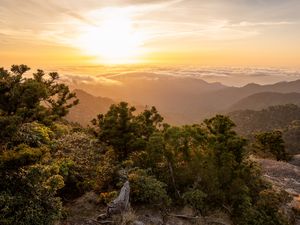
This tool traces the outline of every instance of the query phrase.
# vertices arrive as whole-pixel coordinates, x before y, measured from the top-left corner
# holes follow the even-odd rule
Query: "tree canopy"
[[[59,76],[57,72],[52,72],[46,75],[42,69],[32,74],[32,77],[25,77],[25,74],[31,69],[25,65],[13,65],[10,71],[0,68],[0,124],[1,128],[0,136],[1,140],[9,138],[19,125],[23,123],[37,121],[44,124],[48,124],[66,115],[71,107],[75,105],[79,102],[74,93],[69,90],[68,86],[58,82]]]

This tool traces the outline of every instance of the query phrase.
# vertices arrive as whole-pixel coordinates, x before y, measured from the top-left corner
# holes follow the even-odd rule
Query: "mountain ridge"
[[[159,112],[167,118],[171,118],[170,122],[178,125],[186,123],[198,123],[204,118],[211,116],[218,113],[225,113],[231,111],[236,110],[240,104],[248,99],[254,98],[252,106],[242,106],[242,110],[248,107],[250,109],[258,109],[267,107],[271,105],[266,99],[263,103],[261,99],[256,99],[268,92],[276,92],[278,96],[298,95],[300,92],[300,80],[263,85],[251,83],[241,87],[230,87],[217,83],[209,83],[200,79],[188,77],[185,78],[173,76],[168,76],[150,73],[135,73],[126,77],[124,73],[121,79],[115,79],[113,80],[121,83],[117,85],[111,85],[95,83],[77,85],[84,91],[92,95],[91,102],[98,101],[98,105],[95,103],[98,113],[104,113],[108,108],[110,104],[121,101],[126,101],[134,105],[147,106],[156,106]],[[272,101],[276,105],[290,103],[299,103],[294,96],[292,102],[276,100],[276,95]],[[94,112],[88,115],[96,114],[91,106],[77,106],[77,115],[81,109],[82,113],[87,108]],[[152,79],[144,79],[143,76],[150,76]],[[256,101],[261,102],[260,106],[255,105]],[[82,99],[81,102],[88,100],[88,96],[85,94],[86,100]],[[71,112],[71,116],[74,120],[74,112]],[[98,100],[96,96],[101,96]],[[76,90],[77,87],[72,87]]]

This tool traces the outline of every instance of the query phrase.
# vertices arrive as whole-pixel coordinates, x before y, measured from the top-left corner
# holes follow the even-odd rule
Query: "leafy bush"
[[[128,179],[130,183],[131,187],[131,201],[134,202],[142,203],[157,204],[162,204],[169,205],[171,201],[166,191],[166,184],[157,180],[155,177],[148,175],[146,171],[141,169],[137,169],[131,171],[128,176]]]
[[[17,169],[23,166],[30,165],[31,165],[38,162],[47,154],[49,150],[45,147],[37,148],[32,148],[25,144],[21,144],[14,148],[14,149],[3,152],[0,156],[0,169],[11,170]]]
[[[283,205],[290,201],[288,194],[284,192],[277,192],[271,189],[267,189],[260,192],[258,200],[252,207],[245,211],[243,217],[236,219],[238,219],[237,223],[241,225],[249,225],[247,224],[254,225],[289,225],[290,223],[286,216],[280,208]]]
[[[52,146],[51,144],[53,158],[60,169],[60,173],[64,178],[65,184],[64,188],[60,192],[60,196],[68,199],[78,197],[86,191],[93,189],[97,182],[97,178],[98,174],[97,169],[100,159],[100,150],[101,146],[96,143],[94,138],[90,135],[86,133],[82,132],[71,132],[52,142]]]
[[[113,150],[109,148],[101,157],[98,164],[96,169],[97,173],[96,180],[96,190],[105,190],[109,189],[117,184],[118,178],[117,172],[120,166],[121,165],[118,165],[117,157],[114,150]]]
[[[44,125],[37,122],[33,122],[31,123],[26,123],[22,124],[16,133],[13,137],[13,141],[16,143],[24,143],[30,146],[34,147],[38,147],[44,144],[49,144],[50,141],[54,135],[50,128],[49,128]]]
[[[197,190],[193,190],[185,192],[182,197],[183,197],[185,204],[189,205],[195,209],[200,210],[198,211],[203,212],[205,209],[205,198],[208,196],[203,191],[199,190],[195,189]]]
[[[265,156],[272,155],[277,159],[275,160],[285,160],[285,161],[289,159],[288,155],[285,149],[284,142],[282,136],[282,132],[280,131],[270,131],[272,132],[268,132],[260,133],[256,134],[255,137],[254,150],[259,154],[261,154]]]
[[[116,191],[113,191],[109,192],[102,192],[100,195],[100,202],[107,204],[111,202],[113,200],[118,196],[118,192]]]
[[[292,122],[291,122],[284,131],[283,136],[283,137],[287,151],[290,154],[300,154],[300,141],[299,143],[300,135],[300,120],[296,120]]]
[[[0,217],[0,224],[9,225],[17,224],[24,225],[45,225],[52,224],[60,218],[62,209],[60,198],[56,197],[57,190],[63,187],[64,184],[62,176],[57,175],[57,169],[49,166],[44,166],[39,164],[20,169],[16,172],[1,172],[0,191],[0,208],[1,212]]]

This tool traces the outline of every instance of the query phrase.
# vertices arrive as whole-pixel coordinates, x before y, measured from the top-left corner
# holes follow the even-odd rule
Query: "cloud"
[[[123,84],[119,81],[111,79],[109,79],[105,77],[99,77],[88,75],[75,75],[65,74],[61,76],[61,81],[65,82],[69,84],[79,85],[82,84],[90,84],[94,85],[98,84],[106,86],[119,86]]]
[[[184,50],[197,53],[206,51],[210,53],[220,49],[228,49],[232,50],[245,49],[249,45],[241,45],[247,42],[257,49],[267,48],[263,43],[274,43],[279,40],[286,45],[289,50],[297,51],[293,47],[297,42],[300,33],[299,24],[300,20],[299,16],[300,4],[299,0],[288,0],[284,1],[274,0],[234,0],[230,1],[218,0],[203,1],[195,0],[184,1],[180,0],[112,0],[108,1],[92,0],[49,0],[45,1],[37,0],[0,0],[0,42],[4,43],[23,42],[35,42],[41,44],[45,43],[54,46],[64,46],[75,49],[80,49],[79,43],[74,40],[87,31],[89,27],[100,27],[105,17],[105,10],[115,8],[118,13],[125,13],[132,20],[133,30],[142,35],[146,54],[148,50],[166,53]],[[291,52],[290,58],[295,59]],[[2,49],[6,47],[3,43]]]
[[[267,22],[253,22],[243,21],[241,22],[240,22],[236,24],[231,24],[228,26],[235,27],[245,27],[262,26],[275,26],[288,25],[292,25],[299,24],[299,22],[295,21],[283,21]]]
[[[113,85],[123,85],[120,76],[124,77],[128,76],[135,79],[155,80],[160,81],[158,80],[164,77],[169,77],[190,78],[201,79],[210,82],[220,82],[226,85],[233,86],[242,86],[249,83],[268,84],[283,81],[290,81],[300,79],[300,70],[295,69],[275,68],[262,68],[250,67],[246,68],[238,67],[208,67],[186,66],[167,67],[167,66],[133,66],[115,66],[87,67],[67,68],[61,69],[62,79],[70,83],[77,84],[90,84]]]

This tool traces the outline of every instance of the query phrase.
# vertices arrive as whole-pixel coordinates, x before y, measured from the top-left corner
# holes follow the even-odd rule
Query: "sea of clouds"
[[[279,82],[290,81],[300,79],[300,69],[282,68],[266,68],[244,67],[208,67],[186,66],[165,66],[126,65],[122,66],[85,66],[71,67],[49,68],[46,70],[53,71],[58,71],[60,74],[63,81],[75,84],[86,83],[99,83],[107,85],[120,85],[121,81],[116,79],[117,77],[124,76],[131,74],[135,74],[135,78],[139,77],[143,79],[152,78],[158,79],[165,76],[180,77],[180,78],[185,77],[201,79],[210,83],[215,82],[219,82],[228,86],[243,86],[250,83],[265,84],[271,84]]]

